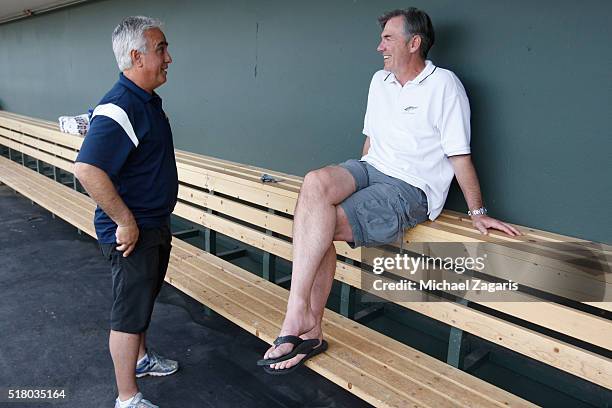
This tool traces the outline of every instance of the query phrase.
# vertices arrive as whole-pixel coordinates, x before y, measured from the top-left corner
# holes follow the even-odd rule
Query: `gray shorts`
[[[356,192],[344,200],[340,205],[346,213],[352,230],[354,242],[348,244],[353,247],[365,246],[370,247],[392,243],[398,241],[406,228],[410,228],[428,219],[427,212],[428,205],[426,195],[422,190],[399,179],[384,174],[366,162],[352,159],[340,164],[340,166],[348,170],[356,181]]]

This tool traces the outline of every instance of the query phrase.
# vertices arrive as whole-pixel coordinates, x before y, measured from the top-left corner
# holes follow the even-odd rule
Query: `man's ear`
[[[409,42],[409,49],[411,53],[417,53],[421,45],[422,40],[420,35],[414,35]]]
[[[133,49],[130,51],[130,55],[132,62],[132,66],[141,67],[143,66],[142,55],[143,54],[138,51]]]

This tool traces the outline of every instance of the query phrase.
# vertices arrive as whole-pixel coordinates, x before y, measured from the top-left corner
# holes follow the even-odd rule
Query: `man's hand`
[[[80,162],[75,162],[74,173],[85,189],[98,205],[118,226],[116,233],[117,250],[123,252],[123,256],[127,258],[134,249],[139,237],[139,230],[132,213],[122,200],[108,175],[102,170],[92,165]]]
[[[119,251],[123,253],[123,257],[128,257],[134,249],[137,243],[139,236],[139,231],[138,227],[136,223],[131,223],[127,225],[118,225],[116,232],[116,242],[120,245],[115,248]]]
[[[483,202],[480,189],[480,186],[477,175],[469,154],[448,157],[453,167],[456,177],[466,200],[467,205],[469,209],[474,209],[483,207]],[[515,227],[485,215],[472,215],[472,221],[473,225],[481,234],[488,235],[488,229],[491,228],[501,231],[511,236],[518,236],[523,235]]]
[[[476,215],[472,217],[472,221],[473,225],[480,233],[484,235],[488,235],[488,229],[490,228],[498,230],[503,232],[511,236],[518,236],[522,235],[520,231],[514,227],[510,225],[491,217],[484,215]]]

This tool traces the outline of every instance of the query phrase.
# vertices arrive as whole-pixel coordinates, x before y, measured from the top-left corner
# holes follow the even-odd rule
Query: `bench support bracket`
[[[355,313],[354,314],[354,320],[362,324],[365,324],[370,321],[374,319],[383,315],[384,313],[384,303],[375,303],[368,307]]]
[[[355,303],[356,292],[355,288],[346,283],[341,283],[341,293],[340,312],[342,315],[351,319],[354,319],[355,315]]]
[[[459,368],[462,358],[462,352],[465,351],[463,346],[464,340],[463,334],[463,330],[459,329],[455,327],[451,327],[449,337],[447,356],[447,363],[454,367]],[[468,301],[464,299],[461,299],[457,302],[464,305],[468,305]]]
[[[278,283],[276,280],[276,256],[265,251],[263,255],[262,270],[262,276],[265,280]],[[275,235],[271,230],[266,230],[266,235],[273,236]],[[276,212],[272,209],[268,209],[269,214],[273,214]]]
[[[346,283],[341,283],[340,306],[340,314],[353,320],[355,317],[356,293],[357,295],[356,289],[352,286]],[[347,258],[346,262],[352,265],[354,264],[353,260]]]
[[[214,255],[216,254],[217,250],[217,235],[216,231],[212,230],[209,228],[205,228],[204,233],[204,250]],[[207,207],[206,212],[212,214],[216,213],[212,210]],[[213,191],[208,192],[212,195],[214,195]]]
[[[232,249],[227,251],[219,252],[216,256],[225,260],[228,261],[236,259],[247,256],[247,252],[245,248],[235,248],[237,249]]]
[[[172,235],[177,238],[182,240],[195,237],[198,237],[200,234],[199,230],[195,228],[190,228],[192,229],[183,230],[173,233]]]
[[[468,371],[475,368],[484,362],[488,360],[489,354],[489,350],[482,348],[478,348],[465,356],[462,369],[465,371]]]

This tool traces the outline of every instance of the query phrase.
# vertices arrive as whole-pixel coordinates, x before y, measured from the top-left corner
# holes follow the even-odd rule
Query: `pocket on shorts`
[[[364,241],[363,245],[368,247],[392,243],[397,241],[400,235],[400,231],[402,231],[403,220],[397,203],[390,200],[368,200],[357,205],[356,210],[357,217],[362,227]]]
[[[412,228],[428,219],[427,214],[428,207],[426,195],[418,188],[410,186],[410,190],[406,191],[406,189],[399,194],[399,202],[402,209],[403,221],[402,229],[407,229]]]
[[[116,244],[110,244],[100,243],[99,245],[101,252],[103,256],[106,260],[111,260],[113,252],[115,249]]]

